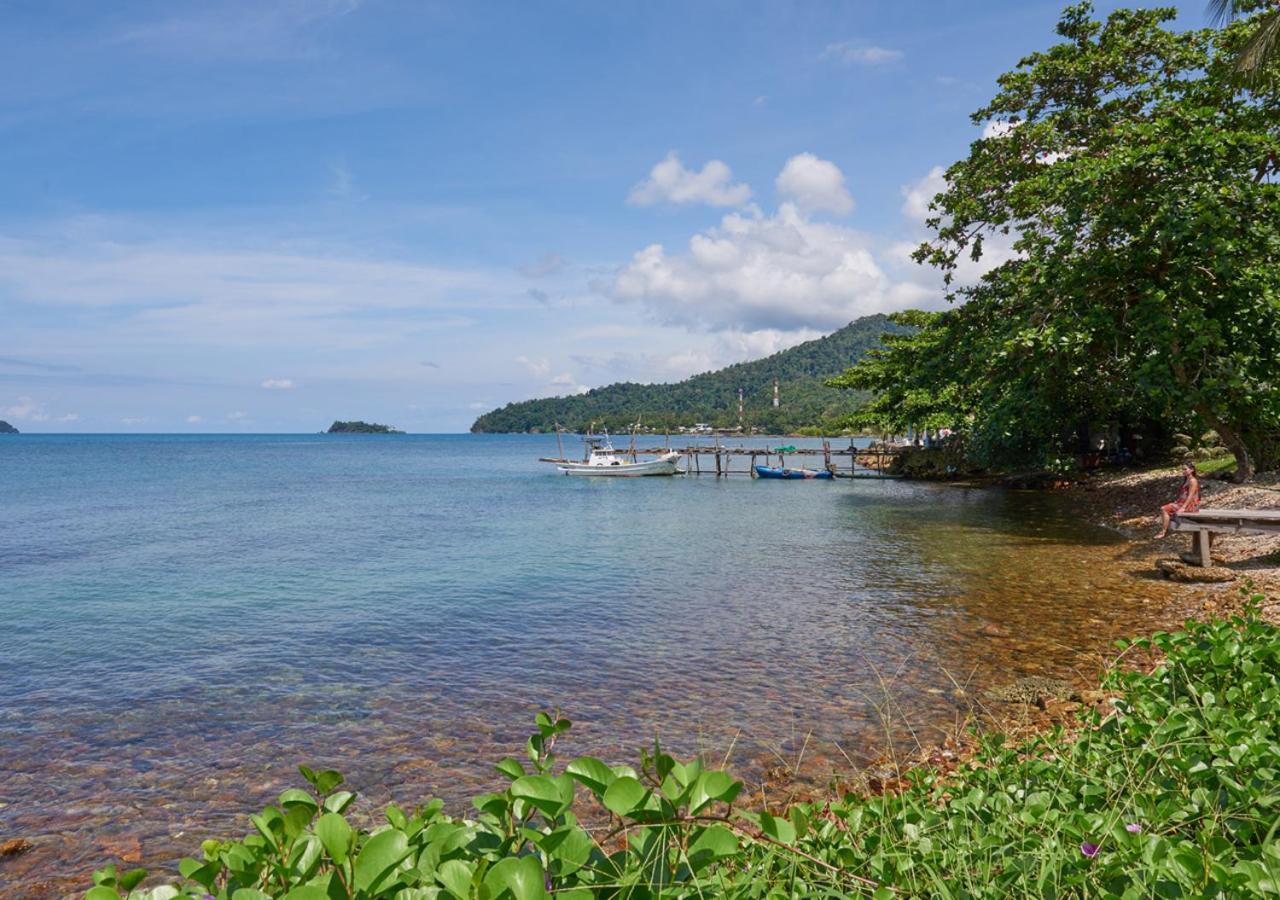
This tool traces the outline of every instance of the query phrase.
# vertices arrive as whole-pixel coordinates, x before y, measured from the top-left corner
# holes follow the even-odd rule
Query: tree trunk
[[[1209,426],[1217,432],[1224,445],[1232,452],[1236,463],[1235,482],[1242,483],[1252,481],[1255,475],[1255,469],[1253,459],[1243,438],[1233,427],[1224,423],[1216,416],[1201,408],[1199,412]]]

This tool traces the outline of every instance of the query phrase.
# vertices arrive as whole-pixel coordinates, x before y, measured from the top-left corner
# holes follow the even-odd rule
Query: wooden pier
[[[659,455],[676,451],[685,459],[684,473],[694,475],[708,474],[722,477],[747,475],[756,478],[755,465],[775,465],[786,468],[788,459],[800,457],[793,467],[822,468],[840,478],[864,478],[879,479],[899,477],[884,474],[892,460],[907,448],[882,446],[862,448],[855,447],[833,448],[829,440],[824,439],[821,447],[785,448],[730,446],[718,440],[713,444],[690,444],[683,447],[661,446],[617,448],[618,455],[636,460],[641,455]],[[860,458],[876,457],[876,466],[860,467],[856,460]],[[543,457],[538,461],[552,463],[577,461],[561,457]],[[822,457],[822,465],[808,465],[811,457]]]

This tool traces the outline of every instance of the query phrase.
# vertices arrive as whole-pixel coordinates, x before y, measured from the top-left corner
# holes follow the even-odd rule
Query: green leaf
[[[774,816],[763,811],[759,817],[761,830],[766,835],[782,843],[791,844],[796,841],[796,829],[787,819]]]
[[[330,900],[330,896],[328,891],[320,886],[312,885],[306,885],[293,888],[289,893],[284,896],[284,900]]]
[[[459,860],[448,860],[440,864],[434,875],[451,895],[460,900],[467,900],[471,897],[474,872],[474,864]]]
[[[636,778],[629,776],[620,776],[605,791],[602,797],[602,804],[612,812],[620,816],[625,816],[643,807],[650,793]]]
[[[316,823],[315,832],[323,844],[327,853],[334,863],[340,865],[346,862],[349,853],[352,830],[350,826],[341,815],[334,813],[326,813]]]
[[[581,868],[589,860],[595,844],[591,837],[578,825],[566,825],[543,836],[537,845],[552,860],[561,864],[553,870],[560,875],[567,875]]]
[[[127,872],[119,877],[118,882],[119,889],[127,893],[139,884],[147,875],[147,869],[143,868],[136,868]]]
[[[550,818],[556,818],[573,803],[573,782],[566,776],[553,777],[544,775],[528,775],[516,779],[512,784],[510,790],[513,796],[524,800]]]
[[[545,889],[543,871],[537,859],[531,856],[507,857],[496,863],[485,876],[484,883],[492,892],[495,899],[501,897],[504,892],[509,892],[513,900],[542,900],[548,896]]]
[[[338,791],[325,798],[323,802],[323,809],[327,812],[342,814],[347,809],[355,798],[357,794],[347,791]]]
[[[618,777],[611,769],[598,759],[591,757],[580,757],[570,762],[564,771],[599,797]]]
[[[689,812],[695,815],[711,802],[732,802],[742,788],[742,783],[736,781],[724,772],[716,771],[707,771],[699,775],[690,794],[689,803]]]
[[[119,900],[120,895],[114,888],[100,884],[89,890],[84,896],[84,900]]]
[[[696,874],[714,862],[737,854],[739,850],[737,838],[729,828],[721,825],[706,827],[689,848],[688,853],[690,867]]]
[[[513,758],[507,757],[497,764],[495,768],[502,774],[506,775],[509,779],[514,780],[524,776],[526,772],[522,764]]]
[[[374,893],[391,884],[396,869],[410,853],[407,837],[403,832],[395,829],[389,829],[371,836],[360,850],[355,862],[354,881],[357,888],[363,891]]]
[[[250,888],[239,888],[231,896],[231,900],[273,900],[269,895],[261,891]]]

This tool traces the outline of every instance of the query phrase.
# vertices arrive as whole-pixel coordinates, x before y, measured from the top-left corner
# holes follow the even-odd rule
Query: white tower
[[[773,401],[772,405],[776,409],[780,407],[779,385],[779,381],[775,378],[773,386]]]

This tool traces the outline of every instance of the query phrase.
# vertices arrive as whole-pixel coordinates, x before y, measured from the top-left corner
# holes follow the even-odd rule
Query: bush
[[[242,840],[204,842],[202,859],[181,862],[181,884],[130,893],[135,898],[214,897],[224,900],[364,898],[422,898],[665,897],[1010,896],[1233,897],[1280,892],[1280,632],[1254,617],[1252,606],[1245,616],[1133,642],[1131,649],[1163,658],[1151,673],[1113,671],[1103,685],[1118,696],[1113,713],[1086,712],[1078,739],[1057,731],[1014,747],[988,734],[967,766],[949,774],[918,770],[900,793],[793,806],[784,815],[735,807],[742,783],[697,761],[680,764],[655,746],[634,769],[582,757],[559,769],[553,750],[569,721],[540,713],[523,762],[508,758],[498,765],[506,786],[476,799],[473,818],[451,817],[436,800],[409,813],[389,806],[385,825],[368,832],[354,828],[344,816],[354,799],[337,772],[300,769],[311,789],[285,791],[278,804],[250,818],[255,830]],[[117,897],[142,881],[142,870],[121,876],[112,867],[98,872],[88,900]],[[587,829],[579,818],[584,800],[599,812],[600,827]]]

